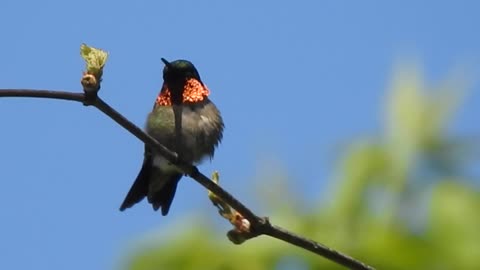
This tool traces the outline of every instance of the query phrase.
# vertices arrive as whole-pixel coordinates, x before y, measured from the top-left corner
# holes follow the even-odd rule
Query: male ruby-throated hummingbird
[[[208,99],[209,91],[202,81],[197,70],[191,62],[184,60],[178,60],[171,62],[161,58],[165,65],[163,72],[164,83],[154,105],[153,111],[148,115],[146,126],[146,132],[169,149],[177,153],[181,160],[191,163],[200,163],[204,158],[213,158],[215,147],[221,142],[224,125],[218,108]],[[182,176],[181,172],[161,155],[157,154],[147,146],[145,146],[144,159],[142,167],[137,177],[120,208],[121,212],[141,201],[145,196],[155,211],[161,208],[162,215],[167,215],[176,191],[177,185]]]

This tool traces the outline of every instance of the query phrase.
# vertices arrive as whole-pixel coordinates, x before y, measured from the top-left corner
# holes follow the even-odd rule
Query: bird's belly
[[[161,155],[155,154],[153,160],[153,166],[161,169],[163,172],[167,173],[171,173],[180,172],[181,174],[181,170],[180,170],[175,166],[167,160]]]

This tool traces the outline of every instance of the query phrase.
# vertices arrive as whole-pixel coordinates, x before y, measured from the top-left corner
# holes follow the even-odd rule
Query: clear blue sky
[[[83,62],[79,55],[79,45],[84,42],[108,50],[110,54],[100,95],[135,123],[142,126],[161,85],[162,57],[172,60],[180,58],[189,59],[196,65],[226,121],[225,138],[212,164],[202,165],[204,172],[220,169],[225,187],[255,209],[253,178],[262,172],[265,159],[281,164],[312,197],[319,197],[326,178],[331,174],[336,145],[359,135],[375,134],[381,130],[381,107],[394,63],[404,55],[417,57],[424,65],[426,77],[431,81],[443,78],[452,70],[463,66],[474,79],[480,75],[480,2],[473,1],[375,1],[242,1],[233,4],[228,1],[42,1],[2,0],[0,10],[0,88],[29,88],[79,91]],[[0,269],[114,269],[132,244],[148,233],[172,224],[183,216],[200,211],[218,219],[202,188],[186,178],[181,184],[169,215],[163,218],[144,202],[121,214],[118,208],[136,175],[142,162],[143,144],[93,108],[63,101],[24,99],[0,99]],[[460,133],[477,132],[480,101],[479,84],[474,84],[454,127]]]

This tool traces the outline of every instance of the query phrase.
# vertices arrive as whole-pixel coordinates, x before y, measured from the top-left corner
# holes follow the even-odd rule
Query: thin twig
[[[85,96],[84,93],[76,93],[61,91],[43,90],[21,89],[0,89],[0,97],[22,97],[43,98],[56,99],[83,102]]]
[[[46,90],[16,89],[0,89],[0,97],[22,97],[45,98],[67,100],[80,102],[87,106],[92,105],[101,111],[142,141],[154,149],[169,161],[177,166],[187,175],[212,192],[237,211],[250,222],[251,226],[249,239],[261,235],[268,235],[294,245],[310,251],[351,269],[362,270],[372,270],[374,268],[346,255],[314,241],[297,235],[277,226],[271,224],[267,218],[262,218],[256,215],[249,209],[229,193],[206,176],[199,171],[197,167],[183,161],[178,158],[177,154],[169,150],[148,134],[131,122],[101,99],[95,94],[89,93],[88,97],[83,93],[76,93]]]
[[[308,250],[312,252],[320,255],[330,260],[347,267],[351,269],[375,269],[347,255],[330,248],[314,241],[295,234],[284,229],[278,226],[269,224],[262,233],[278,239],[279,239],[294,245]]]

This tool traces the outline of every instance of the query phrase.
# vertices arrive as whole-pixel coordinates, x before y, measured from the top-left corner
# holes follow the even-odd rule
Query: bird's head
[[[156,104],[161,105],[166,105],[186,103],[193,103],[201,101],[209,95],[209,91],[203,83],[197,70],[191,62],[186,60],[177,60],[170,62],[163,58],[160,58],[165,65],[163,72],[164,85],[163,85],[162,90],[157,100]]]
[[[168,62],[165,58],[161,58],[162,62],[164,62],[165,66],[163,70],[163,78],[165,83],[170,84],[183,84],[190,79],[194,79],[201,82],[200,76],[197,70],[193,64],[189,61],[185,60],[176,60],[172,62]]]

